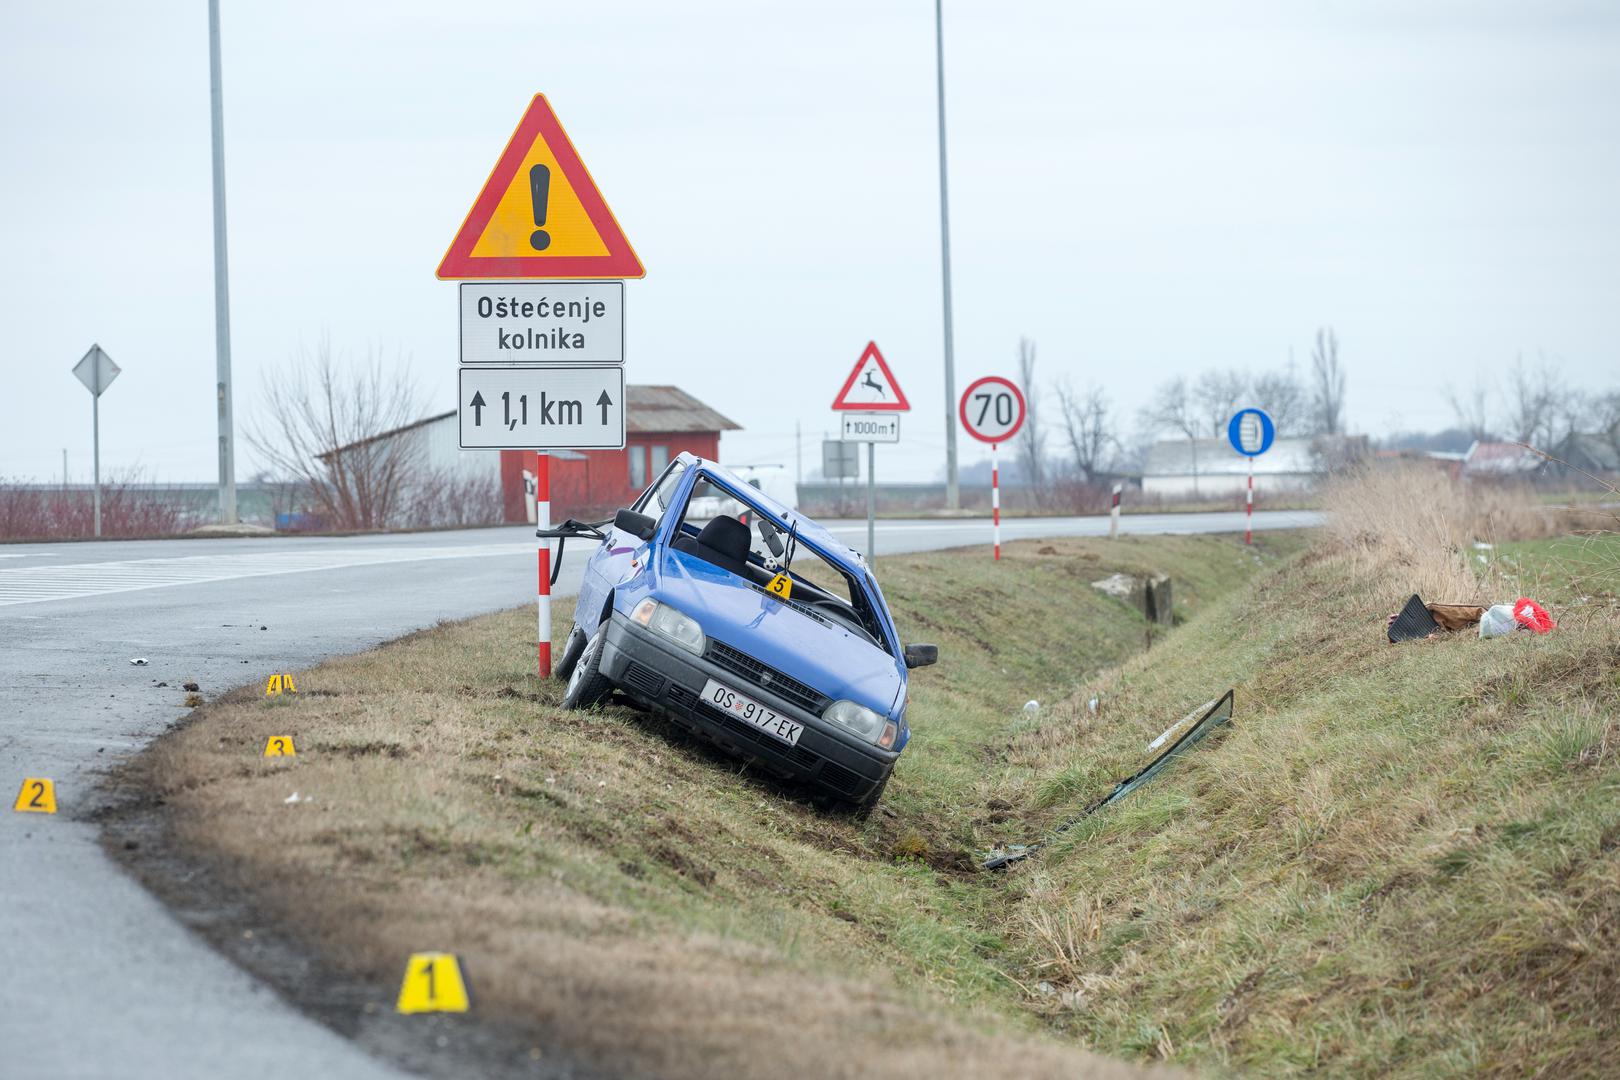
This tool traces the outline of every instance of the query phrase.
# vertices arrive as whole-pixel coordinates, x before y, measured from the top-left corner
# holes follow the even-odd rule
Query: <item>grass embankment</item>
[[[532,614],[522,610],[441,628],[300,675],[298,697],[266,700],[252,687],[210,704],[138,761],[132,779],[165,801],[173,841],[244,885],[261,911],[341,970],[375,986],[374,1007],[387,1008],[410,951],[454,950],[469,970],[478,1013],[528,1033],[542,1054],[562,1052],[608,1073],[700,1077],[742,1075],[1110,1075],[1117,1067],[1050,1038],[1024,1009],[1027,964],[1003,911],[1005,879],[975,871],[976,856],[1005,831],[1045,762],[1007,760],[1029,698],[1050,704],[1143,646],[1147,627],[1138,615],[1087,584],[1112,571],[1172,570],[1179,616],[1196,613],[1301,541],[1269,535],[1251,551],[1225,537],[1017,543],[997,565],[980,550],[882,559],[878,568],[905,640],[938,640],[943,662],[913,676],[912,742],[878,812],[864,825],[822,813],[629,708],[570,714],[555,708],[560,689],[532,675]],[[269,735],[294,736],[296,760],[256,758]]]
[[[1619,541],[1545,539],[1478,549],[1449,536],[1539,529],[1502,511],[1474,517],[1437,491],[1423,542],[1392,543],[1402,530],[1369,510],[1357,528],[1342,500],[1334,540],[1219,604],[1158,649],[1105,680],[1106,723],[1081,724],[1075,711],[1055,711],[1017,741],[1013,760],[1052,762],[1034,805],[1056,818],[1134,767],[1146,741],[1195,702],[1237,686],[1233,729],[1123,804],[1076,827],[1011,882],[1009,922],[1022,925],[1022,948],[1053,989],[1038,1002],[1057,1028],[1100,1050],[1273,1076],[1324,1070],[1343,1075],[1612,1076],[1620,1050],[1620,732]],[[1452,589],[1426,599],[1505,603],[1524,593],[1547,603],[1561,623],[1552,635],[1481,640],[1471,632],[1395,647],[1382,640],[1384,617],[1414,591],[1415,578]],[[1399,496],[1374,482],[1352,493],[1387,509]]]

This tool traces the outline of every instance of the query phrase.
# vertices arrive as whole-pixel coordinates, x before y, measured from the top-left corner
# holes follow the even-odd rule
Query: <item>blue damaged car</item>
[[[587,708],[617,693],[786,780],[805,784],[825,798],[864,817],[876,804],[909,737],[906,714],[908,670],[936,662],[936,645],[901,645],[886,602],[864,559],[811,519],[783,505],[715,463],[682,453],[633,505],[597,526],[568,525],[547,535],[598,539],[579,591],[573,626],[557,669],[567,681],[564,708]]]

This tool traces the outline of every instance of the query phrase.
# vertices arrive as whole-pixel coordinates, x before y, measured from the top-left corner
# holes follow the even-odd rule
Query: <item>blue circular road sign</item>
[[[1231,419],[1228,426],[1229,442],[1238,453],[1247,456],[1255,456],[1263,453],[1271,447],[1275,438],[1275,426],[1269,415],[1260,409],[1246,408],[1236,413]]]

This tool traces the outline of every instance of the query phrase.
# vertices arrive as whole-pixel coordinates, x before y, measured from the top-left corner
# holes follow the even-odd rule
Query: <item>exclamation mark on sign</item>
[[[552,240],[543,227],[546,223],[549,188],[549,168],[543,164],[535,164],[531,169],[529,174],[533,207],[533,219],[537,227],[530,240],[531,246],[538,251],[544,251]]]

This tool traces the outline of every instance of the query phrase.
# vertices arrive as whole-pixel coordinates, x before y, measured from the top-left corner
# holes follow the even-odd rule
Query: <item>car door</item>
[[[594,634],[611,590],[637,568],[631,565],[634,552],[645,543],[640,538],[616,528],[610,522],[604,529],[604,538],[593,551],[583,576],[574,617],[575,624]],[[685,463],[677,460],[633,503],[631,508],[659,522],[673,503],[686,467]]]

